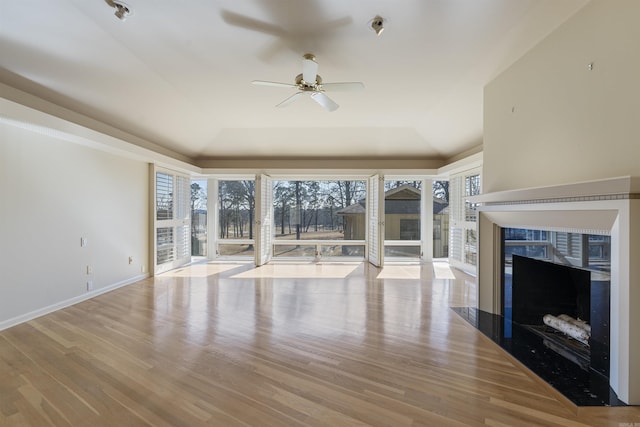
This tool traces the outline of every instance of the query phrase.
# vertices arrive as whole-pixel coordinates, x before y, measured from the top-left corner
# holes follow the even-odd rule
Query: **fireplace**
[[[503,234],[504,261],[503,298],[503,312],[506,318],[528,329],[543,338],[543,344],[587,372],[592,370],[609,381],[610,346],[610,245],[608,236],[560,233],[549,231],[504,229]],[[577,324],[589,330],[577,337],[554,324],[549,326],[544,320],[550,316],[555,319],[567,317],[576,320],[568,326],[582,333],[582,328],[575,328],[572,324]],[[514,236],[525,236],[545,237],[546,241],[537,240],[537,257],[517,255],[518,249],[531,247],[526,240],[509,240]],[[573,257],[568,256],[570,250],[573,245]],[[572,264],[581,263],[580,268]],[[559,321],[561,326],[567,322]],[[586,340],[579,337],[589,336]]]
[[[468,198],[470,202],[478,205],[478,312],[506,319],[499,330],[503,337],[519,338],[531,332],[512,319],[514,310],[518,311],[518,301],[508,286],[507,273],[513,273],[513,264],[504,263],[504,258],[511,249],[503,236],[505,229],[531,230],[541,233],[560,233],[565,235],[606,237],[609,241],[608,264],[574,254],[558,253],[540,239],[528,242],[514,254],[529,258],[543,258],[547,263],[564,265],[586,271],[590,274],[589,299],[589,322],[592,327],[592,337],[589,341],[589,375],[608,379],[606,385],[625,404],[640,405],[640,308],[640,221],[640,178],[622,177],[589,182],[488,193]],[[582,237],[582,247],[599,244],[598,239]],[[610,330],[608,334],[599,335],[598,328]],[[577,301],[574,313],[578,316]],[[532,354],[531,349],[522,352]]]

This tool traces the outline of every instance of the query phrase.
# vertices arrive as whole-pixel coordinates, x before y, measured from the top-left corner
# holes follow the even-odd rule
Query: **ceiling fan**
[[[335,111],[340,106],[323,92],[355,91],[363,89],[365,85],[361,82],[348,82],[324,83],[321,77],[317,74],[318,64],[314,55],[306,53],[303,57],[303,72],[295,78],[295,84],[291,84],[258,80],[252,81],[252,84],[279,87],[296,88],[297,92],[287,98],[283,101],[276,105],[276,107],[286,107],[298,99],[305,94],[309,93],[312,99],[329,112]]]

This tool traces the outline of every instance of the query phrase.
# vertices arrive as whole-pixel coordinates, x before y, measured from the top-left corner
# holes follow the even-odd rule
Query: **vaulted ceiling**
[[[0,0],[0,81],[193,159],[248,158],[407,158],[446,159],[483,144],[483,87],[589,0],[246,0],[125,0],[133,12],[124,22],[116,18],[111,0]],[[291,83],[302,70],[302,55],[314,53],[324,82],[361,81],[365,86],[364,91],[327,93],[341,108],[328,113],[307,96],[282,109],[274,106],[294,93],[295,89],[251,85],[252,79]],[[369,25],[376,14],[384,18],[385,31],[378,37]]]

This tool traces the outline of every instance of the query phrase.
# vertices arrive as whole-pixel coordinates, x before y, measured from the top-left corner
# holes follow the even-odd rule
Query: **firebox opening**
[[[587,371],[590,366],[590,299],[591,275],[589,271],[516,255],[513,255],[512,268],[512,321],[524,326],[543,337],[546,346],[577,364]]]

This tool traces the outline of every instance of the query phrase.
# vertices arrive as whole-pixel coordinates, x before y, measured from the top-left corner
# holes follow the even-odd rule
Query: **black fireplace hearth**
[[[610,386],[608,378],[592,369],[585,370],[573,361],[567,358],[545,344],[544,338],[528,329],[504,317],[468,307],[453,307],[452,310],[514,357],[521,363],[549,384],[577,406],[626,406],[617,396]]]

